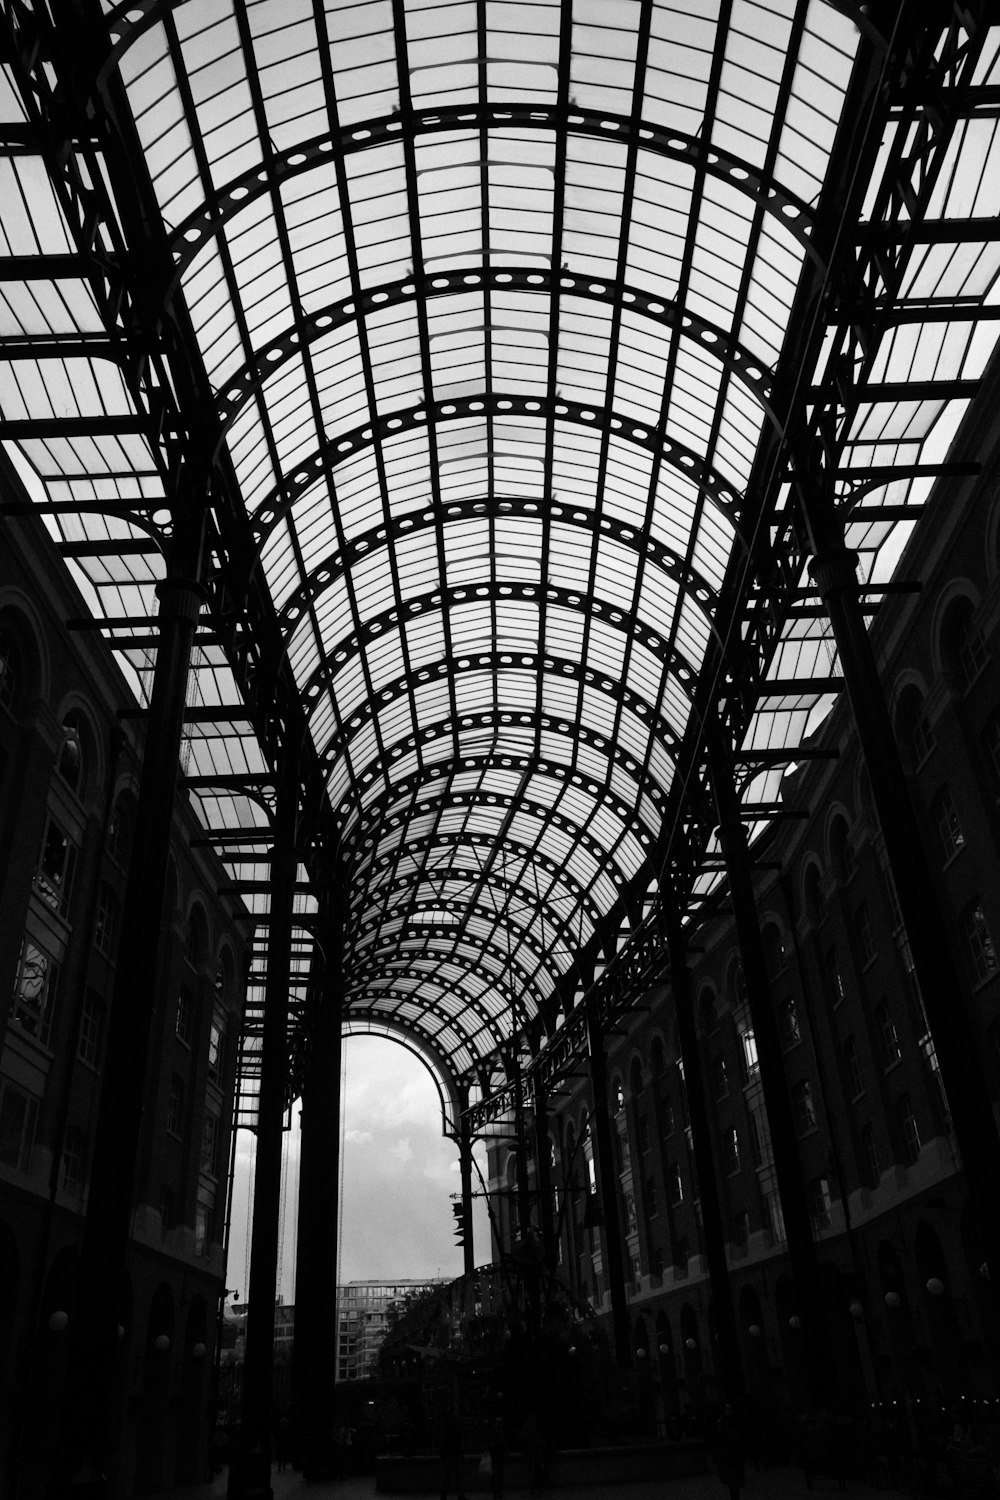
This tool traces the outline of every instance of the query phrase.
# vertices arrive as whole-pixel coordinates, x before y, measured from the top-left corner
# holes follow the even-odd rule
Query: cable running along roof
[[[640,923],[663,870],[691,913],[719,879],[716,846],[691,809],[704,755],[703,714],[719,713],[737,757],[745,816],[758,834],[777,805],[782,771],[838,691],[836,654],[806,574],[792,482],[799,433],[823,434],[825,473],[872,588],[888,578],[993,350],[998,259],[998,33],[948,5],[869,5],[862,34],[851,5],[775,0],[658,4],[627,0],[375,0],[354,4],[275,0],[71,5],[54,31],[42,5],[4,0],[2,14],[0,435],[140,696],[149,682],[178,448],[193,433],[212,455],[213,580],[196,647],[184,771],[208,831],[260,919],[242,1112],[251,1120],[266,921],[273,760],[292,731],[304,741],[303,842],[293,1004],[305,1001],[318,889],[333,881],[346,904],[345,973],[349,1024],[404,1031],[445,1076],[487,1091],[509,1037],[534,1049],[564,1025],[595,964]],[[265,676],[292,717],[261,694]]]

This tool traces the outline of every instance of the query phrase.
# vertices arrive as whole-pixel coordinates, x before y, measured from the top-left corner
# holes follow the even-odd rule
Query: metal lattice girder
[[[586,975],[612,955],[588,1002],[607,1023],[656,969],[659,940],[649,901],[661,883],[689,918],[720,888],[703,728],[716,721],[736,761],[744,814],[756,838],[779,811],[779,777],[842,688],[827,621],[804,572],[810,541],[802,485],[820,488],[843,520],[875,612],[902,542],[950,461],[945,437],[977,394],[997,329],[998,32],[973,5],[740,0],[692,14],[658,3],[588,8],[574,3],[323,6],[280,2],[68,4],[58,26],[36,0],[2,0],[0,255],[0,428],[26,481],[26,498],[50,531],[142,700],[157,646],[154,594],[171,538],[179,477],[197,473],[210,520],[213,567],[196,652],[184,768],[194,805],[266,935],[268,897],[259,858],[272,829],[274,767],[286,750],[301,754],[301,973],[308,973],[319,892],[342,893],[348,1019],[410,1037],[442,1075],[481,1091],[516,1029],[543,1071],[566,1065],[584,1034],[573,1008]],[[253,986],[244,1060],[251,1109],[261,987]],[[443,1027],[440,996],[459,988],[465,1019]],[[296,999],[291,1052],[300,1056],[309,1008]]]

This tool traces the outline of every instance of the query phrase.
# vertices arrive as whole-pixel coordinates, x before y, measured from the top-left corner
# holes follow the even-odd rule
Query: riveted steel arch
[[[718,590],[675,550],[652,538],[642,538],[632,526],[552,498],[544,507],[545,519],[570,527],[601,532],[618,543],[651,559],[671,581],[688,591],[704,615],[709,629],[715,628],[710,606],[717,600]],[[443,519],[428,509],[373,528],[354,543],[353,560],[368,556],[379,547],[441,527],[490,516],[504,521],[516,517],[541,524],[539,504],[519,497],[469,499],[445,504]],[[294,629],[308,609],[318,603],[324,592],[350,568],[351,560],[338,550],[318,560],[297,589],[283,602],[277,618],[286,632]]]
[[[733,341],[725,329],[706,318],[679,308],[677,302],[636,286],[620,286],[612,280],[518,267],[489,265],[476,272],[440,270],[419,289],[426,298],[466,295],[474,288],[489,286],[495,295],[523,290],[541,296],[549,295],[557,279],[560,298],[575,297],[617,305],[620,310],[651,319],[655,325],[695,341],[751,391],[767,414],[774,375],[747,349]],[[249,363],[227,377],[217,399],[220,428],[223,433],[234,423],[248,400],[291,359],[299,357],[305,345],[328,338],[340,328],[356,321],[361,311],[379,312],[408,303],[418,289],[411,278],[366,290],[361,309],[353,298],[341,299],[309,314],[304,330],[298,325],[281,331],[260,348]]]
[[[544,131],[563,125],[553,112],[536,105],[520,105],[486,113],[479,121],[461,106],[425,114],[366,121],[341,132],[337,139],[326,136],[300,144],[290,153],[272,155],[265,171],[254,170],[224,185],[212,199],[177,226],[172,242],[173,258],[179,275],[228,220],[238,215],[259,196],[273,191],[282,181],[326,164],[334,154],[340,158],[419,134],[444,132],[463,125],[471,129],[516,123],[520,129]],[[809,205],[771,179],[767,181],[751,161],[716,148],[708,151],[697,138],[610,114],[574,112],[567,121],[570,132],[633,143],[638,149],[693,166],[751,198],[763,211],[776,215],[783,228],[809,249],[813,215]]]
[[[704,462],[694,449],[672,438],[658,436],[654,425],[627,419],[613,412],[601,412],[595,404],[519,396],[502,392],[489,395],[472,395],[441,401],[429,409],[423,404],[396,410],[373,423],[366,423],[330,438],[327,434],[322,445],[299,461],[255,506],[251,523],[259,548],[264,546],[271,531],[307,492],[310,485],[330,475],[337,465],[368,446],[384,447],[386,440],[417,429],[435,429],[451,420],[492,418],[503,420],[518,416],[533,419],[543,417],[607,432],[610,438],[633,444],[655,455],[689,481],[731,519],[735,530],[740,501],[730,482]]]

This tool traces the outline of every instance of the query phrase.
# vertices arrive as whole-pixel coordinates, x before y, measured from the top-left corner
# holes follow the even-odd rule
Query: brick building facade
[[[0,524],[0,991],[6,998],[0,1012],[0,1468],[19,1500],[40,1494],[54,1438],[74,1305],[88,1290],[75,1284],[133,824],[142,725],[128,683],[93,629],[79,628],[87,608],[37,521],[5,515]],[[153,1048],[147,1078],[126,1305],[121,1314],[115,1493],[151,1491],[205,1477],[210,1385],[221,1289],[229,1152],[249,928],[240,900],[219,893],[221,873],[185,796],[177,804],[156,991],[134,1000],[153,1009]]]

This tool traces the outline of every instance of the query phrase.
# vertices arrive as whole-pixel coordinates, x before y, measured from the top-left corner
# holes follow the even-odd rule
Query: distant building
[[[411,1293],[449,1284],[449,1278],[400,1278],[390,1281],[355,1281],[337,1286],[338,1336],[336,1379],[340,1381],[358,1380],[376,1373],[378,1352],[387,1329],[390,1308]],[[279,1361],[291,1358],[294,1339],[295,1305],[278,1303],[275,1316],[275,1356]],[[229,1315],[238,1325],[234,1356],[237,1361],[241,1357],[246,1305]]]
[[[448,1283],[449,1278],[403,1279],[392,1281],[354,1281],[337,1287],[338,1309],[338,1341],[336,1377],[338,1381],[360,1379],[375,1373],[379,1348],[387,1331],[389,1309],[395,1303],[401,1303],[408,1294]]]

